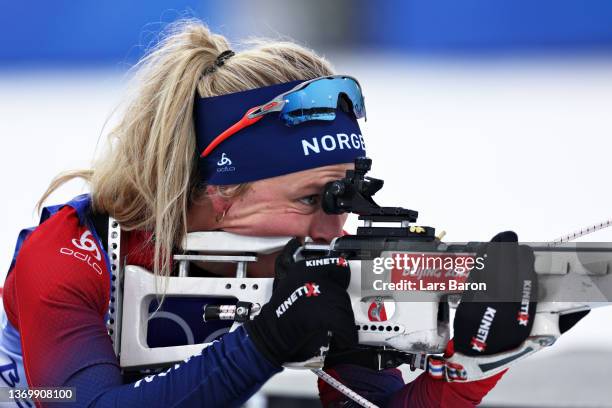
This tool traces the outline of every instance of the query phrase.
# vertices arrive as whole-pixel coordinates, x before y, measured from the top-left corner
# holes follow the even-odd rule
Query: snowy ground
[[[374,158],[373,174],[386,180],[377,201],[387,205],[399,205],[420,210],[420,223],[447,231],[446,241],[484,240],[504,229],[515,229],[524,241],[548,240],[588,224],[612,217],[612,193],[606,187],[612,131],[612,60],[569,61],[557,59],[535,62],[513,60],[464,63],[409,61],[380,56],[342,57],[337,64],[339,72],[351,73],[361,80],[367,100],[368,122],[363,127],[370,156]],[[3,192],[0,220],[0,263],[8,267],[19,228],[35,224],[34,204],[57,171],[88,166],[107,117],[122,95],[125,84],[121,73],[102,70],[75,72],[0,72],[0,147],[5,156],[0,162]],[[612,307],[595,311],[551,349],[515,367],[485,401],[490,404],[513,406],[612,406],[606,367],[612,356]],[[314,395],[314,375],[293,373],[281,375],[267,386],[267,390],[295,395]],[[52,198],[56,203],[83,190],[77,181]],[[591,235],[590,240],[611,241],[612,230]]]

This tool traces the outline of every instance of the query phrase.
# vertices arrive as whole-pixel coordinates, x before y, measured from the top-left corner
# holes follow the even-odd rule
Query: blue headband
[[[199,158],[199,169],[202,182],[213,185],[226,185],[243,183],[328,165],[353,162],[356,157],[365,156],[365,148],[358,123],[353,114],[337,108],[336,117],[333,121],[309,121],[296,126],[287,126],[279,119],[277,114],[268,114],[258,122],[246,128],[224,141],[205,158]],[[198,154],[208,145],[213,139],[242,118],[247,110],[265,103],[278,95],[291,89],[302,81],[295,81],[241,92],[206,98],[196,97],[194,112]]]

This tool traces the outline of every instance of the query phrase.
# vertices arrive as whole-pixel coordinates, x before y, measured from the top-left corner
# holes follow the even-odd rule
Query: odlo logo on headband
[[[225,154],[227,153],[222,153],[221,160],[217,161],[218,169],[217,167],[217,172],[221,173],[222,172],[232,172],[236,170],[236,169],[232,164],[232,160]]]
[[[304,285],[299,287],[281,304],[280,304],[276,310],[277,317],[281,317],[298,299],[304,296],[309,297],[313,296],[317,296],[321,293],[318,285],[313,282],[309,282]]]

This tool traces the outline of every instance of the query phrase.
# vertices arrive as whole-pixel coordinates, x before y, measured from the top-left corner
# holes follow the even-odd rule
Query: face
[[[241,196],[231,202],[221,223],[220,228],[226,231],[244,235],[261,236],[282,236],[311,237],[314,241],[329,242],[334,238],[342,234],[342,229],[347,217],[347,214],[335,215],[326,214],[321,207],[321,195],[324,187],[327,182],[343,178],[347,169],[353,168],[352,164],[341,164],[313,169],[254,182],[251,187]]]
[[[222,230],[242,235],[257,236],[292,236],[300,238],[309,237],[318,242],[329,242],[335,237],[342,235],[343,229],[347,214],[334,215],[326,214],[321,207],[321,194],[326,183],[344,177],[346,170],[354,168],[354,164],[340,164],[307,170],[254,182],[248,190],[238,197],[226,199],[214,194],[210,194],[213,190],[209,191],[210,202],[208,206],[196,205],[191,208],[188,216],[189,230]],[[270,276],[273,272],[272,266],[275,254],[263,258],[255,268],[249,266],[249,276]],[[218,214],[225,212],[225,216],[217,222],[211,212]]]

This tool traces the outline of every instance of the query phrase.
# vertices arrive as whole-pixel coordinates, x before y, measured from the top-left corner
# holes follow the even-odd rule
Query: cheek
[[[251,218],[248,227],[243,228],[239,233],[258,236],[296,236],[300,237],[307,236],[312,216],[309,215],[286,213],[271,216],[270,214],[262,214]]]

